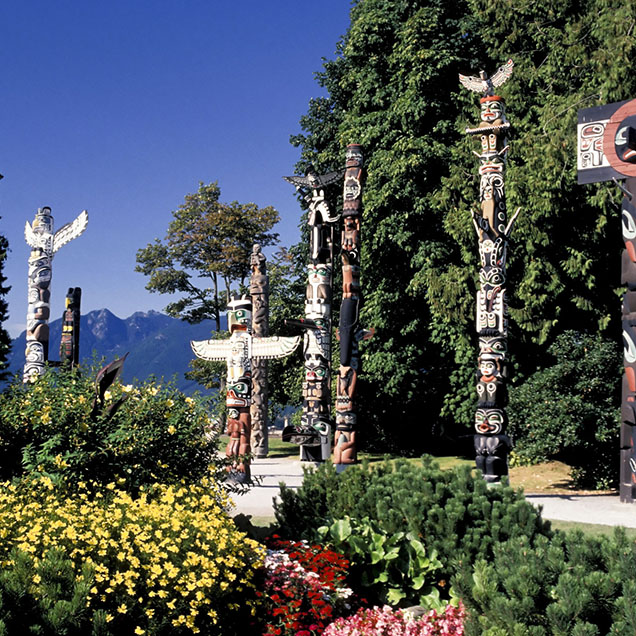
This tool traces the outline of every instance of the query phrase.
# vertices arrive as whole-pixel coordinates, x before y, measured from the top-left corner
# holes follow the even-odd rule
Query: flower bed
[[[461,604],[457,608],[449,604],[442,614],[432,610],[422,617],[414,617],[409,612],[387,606],[368,609],[361,609],[354,615],[348,618],[340,618],[328,626],[324,632],[324,636],[463,636],[463,628],[464,610]]]
[[[19,567],[27,556],[31,574],[26,586],[36,605],[46,600],[39,567],[53,551],[68,559],[74,577],[87,583],[80,591],[82,616],[70,617],[76,622],[87,621],[90,626],[100,617],[109,629],[99,633],[171,634],[206,633],[227,635],[243,621],[256,614],[257,603],[254,576],[264,557],[264,548],[237,530],[225,512],[226,495],[214,484],[172,486],[156,485],[135,498],[111,484],[93,497],[80,485],[79,492],[73,494],[56,487],[49,478],[15,484],[5,483],[0,486],[0,561],[3,573]],[[21,625],[24,634],[37,616],[11,616],[14,634]],[[0,591],[3,595],[0,610],[4,607],[9,588],[5,585]],[[58,590],[59,600],[64,598],[65,590]]]
[[[322,633],[327,624],[336,617],[348,614],[351,610],[352,591],[344,584],[349,563],[342,555],[319,545],[310,545],[306,542],[284,541],[275,536],[268,543],[269,547],[265,561],[265,576],[263,592],[259,594],[266,607],[266,621],[265,636],[310,636]]]

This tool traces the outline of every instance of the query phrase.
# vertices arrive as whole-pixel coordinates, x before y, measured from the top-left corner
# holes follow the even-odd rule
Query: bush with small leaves
[[[194,481],[206,475],[211,468],[220,475],[223,461],[216,456],[218,429],[213,426],[208,405],[200,399],[186,396],[169,384],[159,384],[149,381],[138,386],[114,384],[105,391],[102,403],[97,402],[93,372],[49,370],[32,383],[14,382],[0,397],[0,478],[7,479],[29,475],[47,475],[55,481],[107,483],[123,479],[121,486],[133,491],[143,485],[155,482],[174,483],[184,479]]]

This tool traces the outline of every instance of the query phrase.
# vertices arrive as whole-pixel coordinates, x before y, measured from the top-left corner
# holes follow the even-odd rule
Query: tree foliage
[[[473,377],[477,351],[474,323],[478,252],[469,209],[478,202],[479,181],[473,143],[463,130],[479,121],[478,99],[460,86],[457,73],[476,74],[481,68],[491,73],[510,57],[516,63],[512,78],[501,88],[513,128],[506,180],[508,209],[523,208],[514,230],[508,261],[510,340],[518,382],[544,363],[548,344],[561,332],[574,328],[584,332],[609,334],[619,318],[618,273],[606,263],[615,262],[621,247],[617,219],[612,203],[620,198],[611,186],[576,185],[576,110],[636,96],[634,21],[634,1],[602,0],[521,0],[513,5],[482,0],[361,0],[352,7],[350,27],[338,45],[338,55],[316,75],[329,96],[311,101],[301,124],[303,132],[291,138],[302,150],[301,166],[309,162],[326,169],[342,163],[345,145],[354,142],[363,144],[367,174],[362,235],[363,326],[377,329],[364,354],[364,421],[403,446],[418,446],[420,435],[435,423],[426,414],[442,412],[444,425],[471,422],[475,398]]]
[[[10,286],[6,286],[6,277],[3,275],[2,270],[6,261],[9,248],[8,240],[4,236],[0,236],[0,324],[9,318],[6,296],[10,290]],[[7,360],[11,347],[11,339],[8,332],[0,325],[0,381],[8,379]]]
[[[234,287],[243,286],[250,271],[250,253],[254,242],[264,247],[278,242],[278,234],[270,231],[279,220],[278,212],[271,205],[261,209],[254,203],[241,204],[236,201],[229,203],[220,202],[220,188],[216,182],[206,185],[201,182],[196,193],[186,195],[184,203],[175,211],[164,241],[158,239],[138,251],[136,271],[150,277],[146,287],[149,291],[164,294],[180,293],[180,297],[166,307],[166,313],[193,323],[212,318],[220,331],[220,316]]]
[[[618,343],[612,340],[605,340],[597,335],[587,335],[569,331],[558,336],[547,351],[555,363],[534,373],[514,392],[508,410],[510,420],[509,433],[514,439],[515,452],[521,461],[533,464],[558,459],[574,467],[573,476],[578,486],[598,488],[617,487],[618,473],[617,450],[619,446],[619,409],[615,406],[620,398],[621,355]]]

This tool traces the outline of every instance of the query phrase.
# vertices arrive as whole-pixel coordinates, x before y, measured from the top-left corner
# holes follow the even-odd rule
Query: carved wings
[[[322,175],[318,175],[314,172],[310,172],[305,176],[284,176],[283,179],[294,185],[298,188],[310,188],[314,189],[323,187],[332,183],[340,179],[344,174],[344,170],[339,170]]]
[[[214,361],[226,361],[232,350],[232,344],[229,339],[227,340],[213,340],[197,341],[191,341],[190,343],[193,351],[196,356],[205,360]]]
[[[265,338],[255,337],[252,338],[251,352],[252,358],[269,359],[281,358],[291,354],[296,349],[300,342],[301,336],[289,337],[280,337],[274,336]],[[196,356],[203,359],[213,361],[226,361],[230,356],[232,352],[232,344],[231,340],[213,340],[191,341],[191,346]]]
[[[479,77],[473,76],[466,76],[459,73],[459,78],[462,85],[469,90],[487,95],[493,95],[493,88],[500,86],[508,80],[512,74],[514,64],[511,58],[502,66],[489,78],[482,70]]]
[[[491,80],[493,86],[497,87],[501,85],[511,77],[513,70],[514,64],[512,59],[510,59],[502,66],[492,75]]]
[[[252,339],[252,355],[254,358],[267,359],[272,359],[285,357],[289,355],[296,349],[300,342],[302,336],[286,337],[271,336],[262,338],[256,337]]]
[[[55,234],[53,239],[52,254],[56,253],[61,247],[82,234],[86,229],[88,221],[88,214],[86,210],[83,210],[75,220],[61,227]]]

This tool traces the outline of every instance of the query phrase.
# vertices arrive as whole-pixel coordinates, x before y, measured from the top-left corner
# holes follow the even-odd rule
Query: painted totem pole
[[[347,147],[343,199],[343,228],[341,238],[341,252],[343,285],[338,334],[340,345],[340,365],[338,373],[336,407],[336,427],[334,442],[333,462],[341,471],[347,465],[357,462],[356,436],[357,420],[357,411],[355,402],[356,384],[360,371],[359,340],[370,337],[371,333],[359,328],[359,313],[362,301],[360,283],[360,252],[362,209],[362,175],[363,157],[360,145],[350,143]]]
[[[268,364],[266,359],[258,359],[253,362],[252,369],[252,395],[250,411],[251,415],[251,444],[255,458],[261,458],[266,457],[268,452],[268,433],[267,424],[268,402]],[[254,243],[250,259],[251,272],[250,289],[253,310],[252,321],[252,335],[261,338],[267,337],[269,332],[269,281],[266,269],[266,259],[261,250],[260,245]]]
[[[303,404],[300,429],[289,427],[283,431],[283,440],[301,445],[301,461],[327,461],[331,452],[331,353],[332,307],[333,243],[334,224],[339,218],[339,214],[334,214],[324,192],[324,187],[340,179],[343,173],[339,171],[319,176],[311,169],[305,177],[292,176],[283,178],[296,186],[298,190],[305,193],[305,199],[309,205],[308,222],[310,234],[309,257],[304,320],[295,321],[287,320],[286,324],[304,329],[304,359]]]
[[[32,225],[26,221],[25,232],[25,241],[32,248],[28,264],[28,305],[25,354],[26,360],[22,377],[26,383],[30,378],[43,374],[48,358],[50,303],[50,288],[52,272],[52,260],[54,255],[62,246],[81,235],[87,227],[88,215],[85,210],[72,222],[55,231],[50,207],[39,208]]]
[[[62,332],[60,346],[60,365],[72,368],[76,367],[79,363],[80,312],[81,294],[81,288],[69,288],[66,298],[66,307],[62,317]]]
[[[473,212],[473,222],[478,236],[480,261],[479,288],[477,294],[476,327],[479,338],[478,370],[476,375],[478,403],[475,415],[475,431],[474,441],[477,468],[481,470],[486,481],[495,483],[508,473],[507,458],[511,446],[509,437],[505,433],[507,418],[504,408],[507,402],[506,379],[507,332],[506,257],[510,233],[519,210],[508,220],[505,200],[504,173],[508,148],[506,136],[510,126],[506,119],[504,99],[494,94],[494,88],[503,84],[512,75],[513,63],[511,59],[490,78],[482,70],[479,77],[459,76],[462,84],[470,90],[481,93],[481,122],[477,127],[465,129],[467,134],[479,136],[482,151],[476,154],[479,159],[480,193],[480,212]]]
[[[625,371],[622,382],[621,428],[620,437],[620,500],[625,503],[636,503],[636,99],[580,110],[578,114],[577,139],[577,175],[579,184],[593,183],[611,180],[620,187],[624,195],[621,206],[622,222],[622,232],[625,249],[622,254],[621,281],[627,287],[622,306],[623,362]]]
[[[251,333],[252,319],[252,306],[249,298],[232,299],[228,305],[227,317],[230,336],[228,340],[191,341],[192,349],[197,357],[212,361],[225,361],[227,365],[227,384],[226,405],[228,409],[227,430],[230,438],[225,455],[232,460],[232,464],[228,469],[228,481],[241,484],[249,483],[251,477],[249,460],[245,457],[250,454],[251,422],[250,411],[253,361],[260,359],[271,359],[284,357],[292,353],[299,344],[300,337],[253,337]]]

